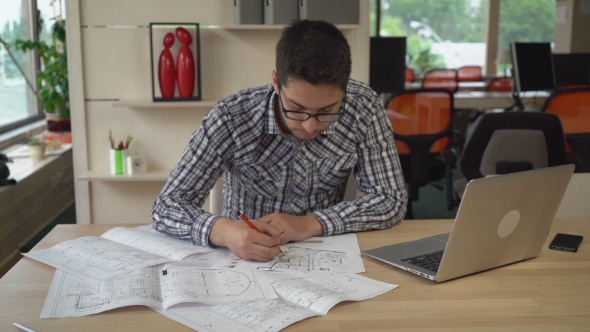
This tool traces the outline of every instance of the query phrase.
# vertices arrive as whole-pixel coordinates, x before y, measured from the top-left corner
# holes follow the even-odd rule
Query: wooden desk
[[[344,302],[337,305],[325,316],[310,318],[287,327],[284,331],[389,331],[397,328],[415,331],[483,331],[500,330],[523,331],[560,331],[587,330],[590,324],[590,218],[556,219],[540,257],[523,262],[438,284],[371,259],[364,258],[367,277],[400,285],[396,289],[372,299],[359,302]],[[39,316],[55,269],[24,257],[0,281],[0,331],[18,331],[11,324],[16,322],[40,332],[59,331],[189,331],[189,329],[143,306],[125,307],[86,317],[40,320]],[[450,231],[452,220],[411,220],[387,230],[358,233],[360,248],[364,250]],[[32,250],[44,249],[63,241],[87,235],[99,235],[113,227],[126,225],[59,225]],[[548,244],[557,232],[577,234],[587,237],[577,253],[560,252],[547,249]]]

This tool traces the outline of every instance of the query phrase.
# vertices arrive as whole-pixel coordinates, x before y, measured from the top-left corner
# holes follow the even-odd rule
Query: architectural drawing
[[[129,305],[144,305],[154,308],[165,309],[172,305],[184,302],[195,302],[209,304],[220,304],[244,301],[271,299],[277,298],[266,275],[262,271],[214,270],[205,270],[194,268],[165,266],[163,267],[149,267],[99,283],[86,283],[60,271],[56,272],[42,311],[42,318],[83,316]]]
[[[306,308],[298,306],[281,299],[275,299],[269,300],[247,302],[207,307],[184,304],[170,308],[167,310],[154,310],[167,317],[189,327],[199,331],[220,332],[273,332],[278,331],[296,322],[306,318],[321,315]]]
[[[213,248],[198,246],[161,234],[154,230],[149,227],[143,226],[132,228],[117,227],[110,230],[101,235],[101,237],[145,251],[159,256],[166,257],[179,261],[190,255],[210,252],[214,250]]]
[[[92,282],[99,282],[125,274],[147,266],[151,266],[174,261],[173,259],[163,257],[138,249],[106,239],[99,237],[89,236],[63,242],[51,248],[27,253],[23,255],[49,265],[87,281]]]
[[[213,264],[211,268],[230,269],[251,269],[270,270],[311,271],[358,273],[365,271],[360,252],[357,239],[355,234],[345,234],[323,238],[311,238],[305,241],[297,242],[281,246],[284,252],[284,256],[277,256],[270,261],[264,263],[247,261],[242,259],[230,252]]]
[[[347,258],[345,252],[313,249],[305,248],[294,246],[290,246],[284,251],[285,255],[277,258],[279,259],[270,267],[270,270],[284,270],[307,271],[328,271],[332,272],[337,271],[346,271],[347,267]]]
[[[221,332],[254,331],[275,332],[291,324],[309,317],[324,315],[337,303],[348,300],[357,301],[376,296],[395,288],[396,286],[352,274],[314,272],[266,271],[276,292],[280,295],[280,299],[237,303],[207,307],[184,304],[172,307],[167,310],[155,310],[167,317],[198,331]]]

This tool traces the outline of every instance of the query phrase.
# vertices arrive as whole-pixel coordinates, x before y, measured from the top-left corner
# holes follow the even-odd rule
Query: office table
[[[493,108],[505,108],[512,105],[513,101],[511,92],[498,92],[476,91],[459,91],[454,93],[454,109],[470,109]],[[525,92],[520,94],[520,97],[525,107],[535,108],[540,109],[549,95],[549,93],[545,91],[537,91],[533,92]]]
[[[371,299],[359,302],[343,302],[331,309],[327,315],[307,319],[287,327],[283,331],[387,331],[395,329],[418,331],[476,331],[507,330],[530,331],[563,331],[588,330],[590,324],[590,218],[568,218],[555,220],[544,247],[537,258],[438,284],[372,259],[363,258],[367,272],[361,275],[378,280],[399,285],[396,289]],[[11,323],[16,322],[40,332],[63,331],[190,331],[186,327],[143,306],[130,306],[84,317],[55,319],[39,319],[40,312],[56,269],[24,257],[0,281],[0,331],[18,331]],[[403,242],[450,231],[453,220],[408,220],[390,229],[358,233],[360,249],[364,250],[394,243]],[[33,250],[48,248],[63,241],[89,235],[100,235],[112,227],[129,225],[57,225]],[[557,232],[582,235],[586,238],[577,253],[572,253],[549,250],[547,246]]]
[[[458,89],[461,91],[484,91],[489,83],[482,81],[475,81],[473,82],[458,82]],[[422,83],[420,82],[406,82],[405,85],[405,89],[408,90],[412,90],[421,89],[422,87]]]

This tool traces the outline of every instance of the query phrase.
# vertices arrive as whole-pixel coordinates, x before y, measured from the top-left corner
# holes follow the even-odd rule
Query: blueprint
[[[233,270],[207,270],[185,267],[165,266],[144,268],[103,282],[95,283],[87,283],[57,269],[41,313],[41,318],[73,317],[93,314],[120,307],[132,305],[143,305],[159,309],[165,309],[175,304],[186,302],[194,302],[206,304],[221,304],[245,301],[272,299],[277,297],[266,275],[261,271]]]
[[[167,236],[152,230],[150,225],[133,228],[127,228],[119,227],[109,230],[100,237],[85,237],[63,242],[51,248],[28,253],[23,255],[62,270],[77,277],[90,282],[104,281],[111,278],[125,274],[144,267],[180,260],[198,254],[213,252],[213,248],[197,246]]]
[[[398,286],[377,281],[353,274],[344,274],[315,272],[266,271],[279,297],[279,299],[237,303],[207,307],[184,304],[172,307],[167,310],[154,310],[171,319],[199,331],[219,332],[256,331],[273,332],[278,331],[295,322],[314,316],[325,315],[336,303],[347,300],[358,301],[380,295]]]
[[[194,254],[212,252],[213,248],[198,246],[167,236],[152,229],[150,225],[133,228],[116,227],[101,235],[101,237],[145,251],[156,255],[173,259],[179,261],[188,256]]]
[[[103,238],[92,236],[88,236],[63,242],[50,248],[22,254],[25,256],[56,268],[83,280],[91,282],[100,282],[146,267],[174,261],[175,260],[157,255]]]
[[[304,241],[291,243],[281,246],[284,255],[275,257],[270,262],[255,262],[243,260],[229,251],[226,252],[226,255],[213,264],[211,268],[240,269],[281,270],[300,271],[304,272],[311,271],[356,273],[365,272],[364,266],[362,260],[356,234],[345,234],[322,238],[316,237]]]
[[[292,303],[312,310],[323,315],[325,314],[336,304],[343,301],[359,301],[371,298],[380,295],[397,287],[397,285],[388,284],[351,273],[296,272],[278,271],[266,271],[269,278],[276,293],[282,298]]]

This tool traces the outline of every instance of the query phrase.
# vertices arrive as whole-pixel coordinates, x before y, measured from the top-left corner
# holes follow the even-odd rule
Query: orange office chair
[[[405,70],[405,82],[406,82],[410,83],[415,81],[415,77],[414,72],[411,68],[406,67]]]
[[[452,125],[453,95],[450,91],[443,89],[436,90],[414,90],[404,91],[393,95],[386,103],[386,112],[393,128],[396,145],[409,195],[408,206],[406,218],[413,219],[412,202],[419,199],[419,188],[431,182],[447,176],[447,198],[452,199],[451,193],[452,177],[451,168],[455,165],[456,157],[450,148],[451,139],[453,134]]]
[[[434,69],[426,73],[422,81],[422,89],[446,89],[452,92],[456,92],[458,89],[458,80],[457,71],[453,69]]]
[[[544,112],[557,115],[561,121],[565,135],[567,144],[567,150],[572,152],[577,155],[580,161],[579,167],[577,167],[576,172],[590,172],[590,87],[585,88],[567,89],[554,91],[545,102],[541,110]]]
[[[502,92],[508,92],[512,91],[512,87],[513,81],[512,77],[499,77],[492,79],[489,83],[486,88],[486,91],[488,91],[495,92],[493,91]]]
[[[585,84],[567,85],[563,85],[558,87],[558,90],[577,89],[580,88],[589,88],[590,86],[590,82],[589,84]]]
[[[482,69],[481,66],[462,66],[464,67],[460,67],[457,71],[458,75],[458,81],[461,82],[466,82],[481,81],[482,78],[481,73]]]

